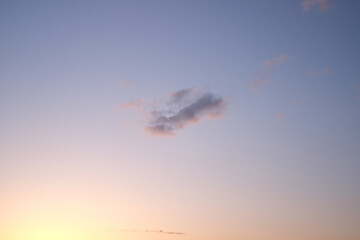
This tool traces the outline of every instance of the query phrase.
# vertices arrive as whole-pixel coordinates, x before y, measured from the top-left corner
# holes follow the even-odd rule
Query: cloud
[[[328,74],[330,73],[330,69],[328,68],[326,68],[322,70],[311,70],[307,73],[314,75],[321,75]]]
[[[259,90],[263,85],[269,81],[269,78],[265,77],[261,78],[260,78],[250,83],[250,88],[255,92],[259,91]]]
[[[318,7],[316,8],[320,11],[327,11],[335,6],[335,0],[305,0],[304,2],[303,0],[302,6],[304,11],[308,11],[313,10],[311,9]]]
[[[286,54],[283,54],[279,56],[272,59],[268,60],[262,63],[264,64],[264,65],[272,67],[273,66],[279,65],[280,64],[287,60],[290,57]]]
[[[285,113],[281,113],[277,115],[277,116],[279,120],[283,119],[286,115]]]
[[[132,101],[122,103],[118,105],[121,108],[127,108],[140,109],[144,102],[145,101],[141,99],[137,99]]]
[[[225,111],[227,107],[223,99],[209,92],[198,93],[193,89],[185,89],[173,93],[165,109],[161,110],[152,111],[152,119],[146,129],[150,133],[154,135],[159,135],[170,136],[175,134],[177,130],[182,129],[191,124],[195,124],[207,118],[212,118],[221,117]]]
[[[165,136],[172,136],[176,135],[178,131],[186,128],[187,126],[198,123],[206,119],[211,119],[223,117],[228,106],[225,102],[222,97],[216,95],[210,92],[206,92],[193,88],[183,89],[172,93],[165,99],[160,99],[146,100],[142,99],[123,103],[119,105],[122,108],[130,108],[145,112],[148,119],[148,123],[145,129],[150,135]]]
[[[126,80],[118,80],[120,81],[116,81],[114,85],[114,87],[119,88],[127,88],[133,86],[134,84],[133,82]]]
[[[266,61],[261,64],[263,65],[257,72],[258,78],[249,84],[250,88],[253,92],[258,92],[261,87],[265,84],[270,81],[270,76],[272,75],[273,69],[276,66],[288,60],[289,56],[287,54],[283,54],[279,56]]]
[[[156,230],[146,230],[130,229],[123,229],[119,230],[113,229],[109,229],[112,231],[130,232],[147,233],[157,233],[161,234],[178,235],[185,235],[185,233],[183,232],[174,232],[170,231]]]
[[[121,82],[120,85],[120,86],[124,88],[129,87],[131,83],[128,81],[123,81],[125,82]]]
[[[170,101],[173,102],[179,102],[181,101],[192,92],[192,89],[184,89],[171,93],[170,97]]]

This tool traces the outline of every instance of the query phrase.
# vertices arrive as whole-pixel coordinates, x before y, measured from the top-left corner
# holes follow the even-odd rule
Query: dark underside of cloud
[[[198,123],[206,119],[214,119],[223,117],[228,106],[223,98],[207,91],[202,91],[195,88],[190,88],[188,89],[183,89],[172,93],[165,98],[146,99],[142,98],[128,102],[126,102],[119,104],[119,110],[132,109],[141,112],[147,119],[147,123],[145,129],[150,135],[165,136],[173,136],[177,134],[179,130],[184,129],[190,125]]]
[[[197,123],[207,118],[217,118],[222,117],[227,107],[227,105],[222,98],[209,92],[201,92],[192,88],[190,89],[185,89],[172,93],[166,103],[161,109],[157,109],[151,112],[151,119],[149,124],[146,129],[150,134],[157,135],[163,135],[168,136],[175,135],[178,130],[183,129],[188,125]]]

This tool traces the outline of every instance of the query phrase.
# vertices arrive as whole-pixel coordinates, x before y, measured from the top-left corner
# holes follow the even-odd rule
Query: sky
[[[360,78],[360,2],[355,0],[293,0],[253,1],[208,0],[96,1],[89,0],[39,1],[1,0],[0,8],[0,240],[208,240],[360,240]]]

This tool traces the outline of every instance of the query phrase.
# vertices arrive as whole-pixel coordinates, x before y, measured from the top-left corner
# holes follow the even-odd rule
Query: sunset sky
[[[201,0],[106,0],[102,1],[80,0],[39,1],[1,0],[0,5],[0,240],[306,240],[360,240],[360,1],[354,0]]]

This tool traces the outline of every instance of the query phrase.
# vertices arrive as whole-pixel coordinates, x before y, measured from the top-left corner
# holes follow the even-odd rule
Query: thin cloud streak
[[[262,86],[269,82],[270,81],[270,77],[274,67],[281,64],[289,59],[289,58],[288,54],[283,54],[279,56],[263,62],[262,65],[263,65],[257,72],[257,74],[261,76],[257,78],[257,79],[249,83],[250,89],[254,92],[258,92]]]
[[[327,11],[334,7],[335,5],[335,0],[305,0],[304,2],[303,0],[302,6],[304,11],[309,11],[313,9],[314,8],[316,8],[320,11]]]
[[[261,87],[268,82],[269,82],[269,78],[265,77],[264,78],[260,78],[250,83],[250,88],[253,90],[251,91],[258,92]]]
[[[322,70],[311,70],[307,73],[314,75],[321,75],[328,74],[330,73],[330,69],[328,68],[326,68]]]
[[[268,60],[262,63],[264,64],[264,65],[272,67],[273,66],[279,65],[280,64],[287,60],[288,60],[289,56],[287,54],[283,54],[279,56],[272,59]]]
[[[156,233],[160,234],[177,235],[184,235],[187,233],[181,232],[166,231],[160,230],[146,230],[130,229],[119,229],[121,230],[113,229],[109,229],[112,231],[124,232],[128,232],[145,233]]]
[[[122,103],[118,105],[121,108],[127,108],[140,109],[144,102],[145,101],[141,99],[137,99],[132,101]]]
[[[206,119],[215,119],[222,118],[228,107],[223,98],[212,93],[203,91],[193,88],[186,89],[183,89],[172,93],[165,99],[153,99],[148,100],[144,99],[140,99],[133,101],[123,103],[118,105],[121,109],[128,108],[137,110],[143,112],[148,119],[148,123],[144,130],[151,135],[158,136],[175,136],[178,132],[180,130],[184,129],[190,125],[196,124]]]
[[[127,88],[134,85],[135,84],[129,81],[118,81],[115,83],[115,87],[120,88]]]

